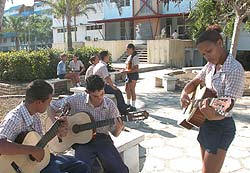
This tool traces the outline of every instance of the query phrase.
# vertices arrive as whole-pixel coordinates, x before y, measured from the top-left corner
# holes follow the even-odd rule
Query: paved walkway
[[[139,80],[136,88],[138,95],[138,101],[136,106],[149,112],[150,116],[146,121],[134,123],[134,122],[127,123],[127,126],[134,128],[145,133],[145,139],[140,146],[140,167],[141,173],[196,173],[201,172],[201,166],[199,145],[196,139],[198,132],[197,130],[187,130],[178,126],[177,121],[178,117],[181,113],[181,109],[179,103],[180,92],[167,92],[162,88],[154,88],[154,76],[158,74],[163,74],[168,70],[159,70],[144,73],[140,73],[140,80]],[[237,131],[236,137],[229,149],[224,165],[221,172],[224,173],[245,173],[250,172],[250,111],[250,97],[246,97],[240,99],[235,108],[235,116]],[[119,88],[124,92],[124,86]]]

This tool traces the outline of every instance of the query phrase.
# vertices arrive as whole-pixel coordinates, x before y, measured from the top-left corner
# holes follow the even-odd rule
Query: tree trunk
[[[20,37],[16,36],[15,41],[15,46],[17,51],[21,50],[20,49],[19,38]]]
[[[1,0],[0,3],[0,32],[2,28],[2,22],[4,13],[5,3],[6,5],[6,0]]]
[[[68,51],[72,51],[73,49],[72,42],[71,27],[71,7],[70,0],[66,0],[66,7],[67,5],[66,12],[67,28],[67,47]]]
[[[241,16],[236,15],[235,21],[234,23],[234,27],[233,34],[231,42],[230,52],[233,56],[233,57],[237,58],[236,57],[238,46],[239,39],[240,29],[242,23],[243,17]]]
[[[65,24],[64,16],[62,17],[63,31],[63,39],[64,43],[66,42],[65,39],[66,41],[65,36],[65,26],[64,22]]]
[[[75,33],[74,31],[75,37],[75,42],[77,42],[77,32],[76,34],[77,30],[76,27],[77,29],[76,22],[76,16],[74,16],[74,25],[75,29],[74,27]]]

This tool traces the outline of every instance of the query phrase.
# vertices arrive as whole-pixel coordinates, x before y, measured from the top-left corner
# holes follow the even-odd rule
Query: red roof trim
[[[114,22],[129,21],[134,20],[149,19],[155,18],[170,17],[176,17],[185,15],[186,16],[190,13],[178,13],[176,14],[161,14],[155,15],[141,16],[137,16],[126,18],[109,19],[103,20],[92,21],[88,21],[88,23],[107,23]]]

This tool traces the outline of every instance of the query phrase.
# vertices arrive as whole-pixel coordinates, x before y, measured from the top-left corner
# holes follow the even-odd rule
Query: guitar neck
[[[108,119],[95,122],[88,123],[80,125],[74,125],[72,130],[76,133],[83,131],[97,128],[106,126],[115,124],[115,119],[117,118],[110,118],[112,119]],[[122,121],[129,121],[128,117],[125,115],[124,115],[120,117]]]
[[[54,123],[46,133],[45,133],[37,144],[36,146],[39,147],[43,148],[47,145],[50,140],[51,140],[56,136],[57,132],[58,129],[61,123],[59,120],[56,120]]]

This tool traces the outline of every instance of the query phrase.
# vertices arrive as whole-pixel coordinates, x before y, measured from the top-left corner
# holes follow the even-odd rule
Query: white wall
[[[77,32],[77,42],[84,42],[86,36],[90,36],[92,40],[97,37],[97,38],[101,40],[103,38],[98,30],[86,30],[87,26],[96,25],[93,23],[88,23],[88,21],[92,21],[99,20],[103,19],[104,14],[103,11],[103,7],[101,3],[97,3],[92,5],[96,9],[96,13],[92,11],[87,12],[88,18],[85,15],[81,16],[77,16],[76,20]],[[59,33],[58,34],[57,29],[61,29],[63,28],[62,19],[59,19],[53,18],[53,27],[52,25],[53,31],[53,43],[63,43],[63,33]],[[74,31],[71,32],[72,36],[72,41],[75,42],[75,35]],[[71,21],[72,27],[74,27],[74,20],[72,16],[72,23]],[[104,25],[103,28],[104,29],[100,30],[103,34],[103,36],[105,32]],[[66,26],[66,18],[65,20],[65,28]],[[66,38],[67,41],[67,35],[65,32]],[[102,23],[97,25],[103,25]]]
[[[242,29],[241,29],[239,42],[238,45],[238,50],[245,51],[250,51],[250,32],[245,31]],[[230,49],[231,44],[229,41],[228,45],[228,49]]]

